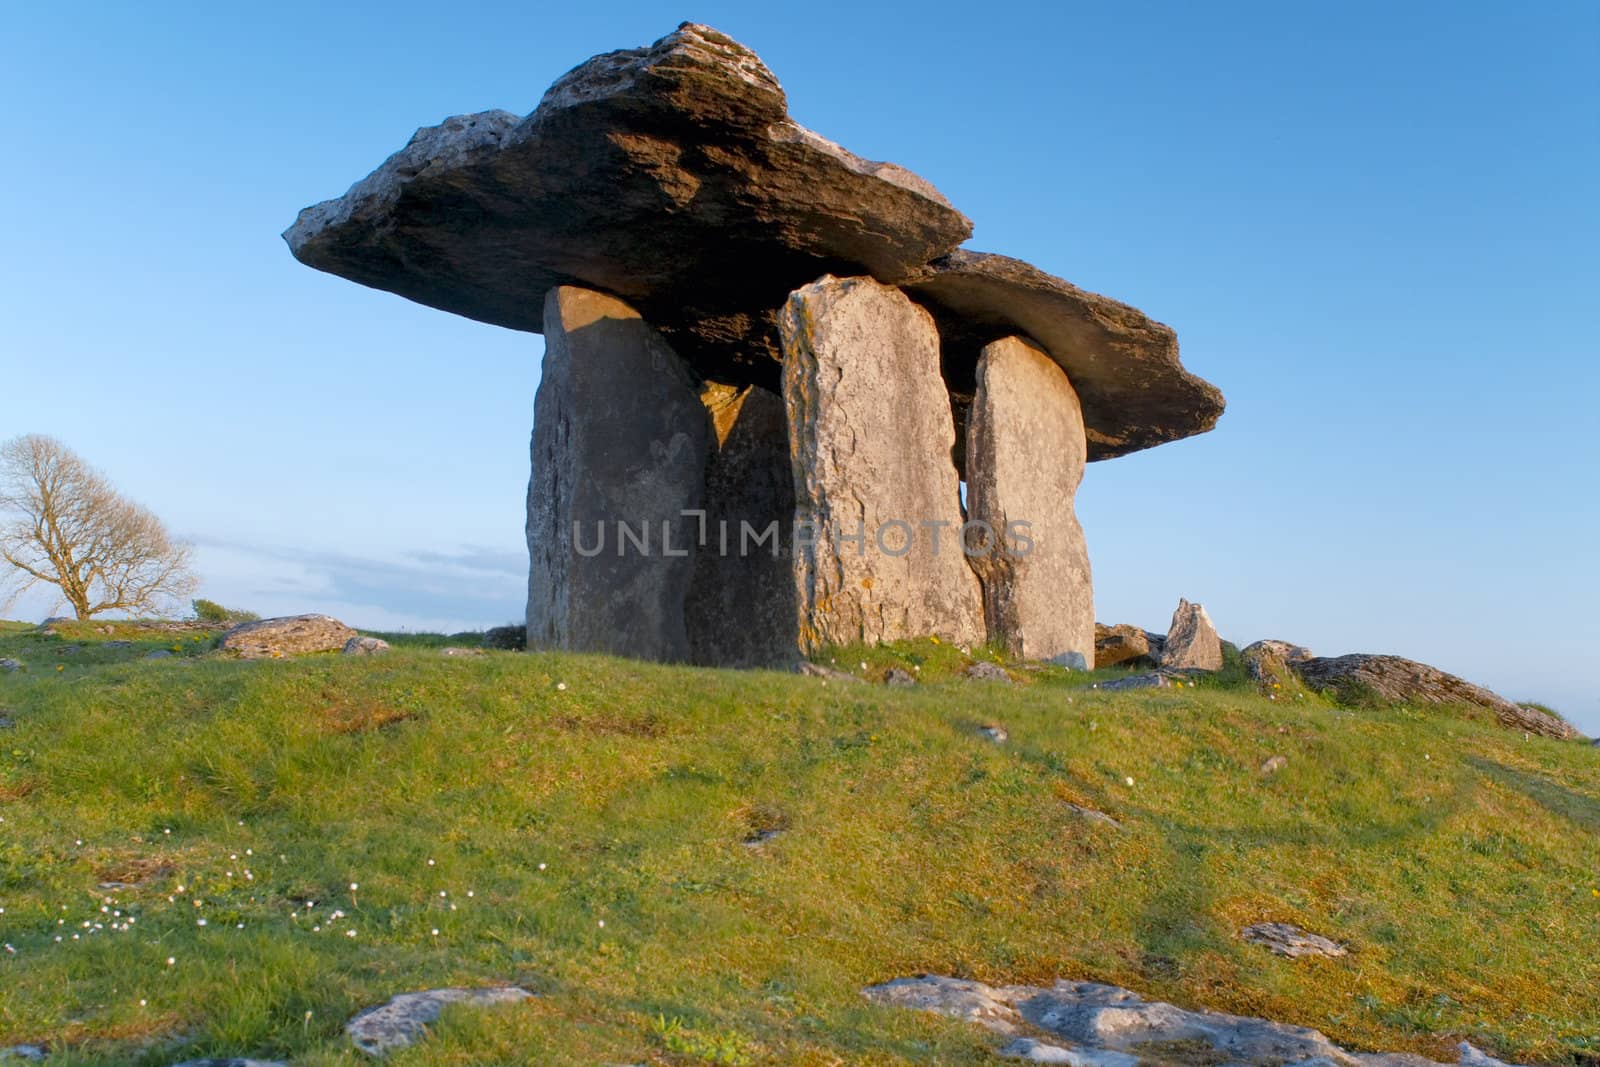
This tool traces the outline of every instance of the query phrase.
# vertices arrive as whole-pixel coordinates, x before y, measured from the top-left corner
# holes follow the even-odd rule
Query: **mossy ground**
[[[514,980],[541,994],[523,1007],[448,1015],[430,1039],[390,1063],[953,1064],[985,1061],[993,1039],[964,1023],[867,1005],[862,985],[925,970],[1011,983],[1067,977],[1112,981],[1153,997],[1315,1026],[1353,1048],[1409,1049],[1446,1059],[1462,1037],[1510,1058],[1555,1063],[1600,1063],[1600,751],[1526,737],[1453,710],[1344,710],[1305,693],[1267,701],[1231,675],[1172,691],[1102,693],[1066,670],[1015,670],[1015,687],[960,680],[969,653],[929,641],[833,653],[837,667],[877,678],[891,664],[914,670],[922,684],[903,690],[780,674],[653,666],[592,656],[504,653],[446,659],[436,639],[399,637],[390,656],[239,663],[214,657],[208,638],[62,624],[52,637],[13,627],[0,632],[0,652],[28,665],[0,680],[0,820],[0,972],[0,1043],[48,1043],[55,1064],[162,1064],[197,1055],[248,1054],[311,1064],[356,1063],[339,1030],[349,1015],[403,990]],[[1344,959],[1283,961],[1237,939],[1244,924],[1289,920],[1352,945]],[[1112,813],[1121,830],[1075,817],[1068,802]],[[1010,732],[1002,746],[976,732],[991,721]]]

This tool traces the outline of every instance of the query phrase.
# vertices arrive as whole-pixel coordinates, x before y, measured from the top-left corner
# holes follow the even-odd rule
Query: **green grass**
[[[1302,693],[1270,701],[1230,678],[1164,692],[1099,693],[1067,671],[1014,668],[1016,687],[960,681],[969,654],[927,641],[825,656],[859,675],[919,667],[913,690],[542,653],[442,658],[438,639],[396,635],[390,656],[241,662],[215,658],[209,638],[63,624],[54,638],[8,628],[0,648],[29,666],[0,680],[0,807],[0,958],[0,1043],[47,1042],[55,1064],[164,1064],[195,1055],[250,1054],[314,1065],[360,1063],[339,1032],[349,1015],[403,990],[514,981],[541,995],[521,1007],[449,1014],[427,1041],[389,1063],[959,1064],[985,1061],[993,1040],[968,1024],[866,1004],[862,985],[926,970],[1008,983],[1079,977],[1115,982],[1153,997],[1315,1026],[1354,1048],[1409,1049],[1446,1059],[1462,1037],[1510,1058],[1550,1063],[1600,1063],[1600,752],[1514,733],[1452,710],[1344,710]],[[1237,940],[1241,926],[1287,920],[1352,944],[1345,959],[1287,962]],[[1073,816],[1068,802],[1109,811],[1120,831]],[[989,721],[1010,731],[1003,747],[976,734]],[[1261,762],[1281,753],[1288,768],[1263,776]]]

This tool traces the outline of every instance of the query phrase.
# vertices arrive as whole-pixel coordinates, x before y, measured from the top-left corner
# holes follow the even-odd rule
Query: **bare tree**
[[[63,444],[47,436],[25,435],[0,444],[0,558],[19,571],[12,598],[41,583],[55,585],[81,621],[110,610],[145,615],[188,596],[198,584],[190,568],[190,546],[173,540],[157,516],[119,494],[108,481]]]

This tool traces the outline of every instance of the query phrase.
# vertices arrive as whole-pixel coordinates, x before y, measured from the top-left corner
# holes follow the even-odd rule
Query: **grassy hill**
[[[215,659],[208,636],[62,626],[57,636],[0,631],[0,653],[27,663],[0,685],[0,869],[0,1021],[0,1043],[47,1042],[54,1064],[163,1064],[202,1054],[249,1054],[315,1064],[356,1063],[339,1030],[350,1014],[402,990],[513,981],[542,994],[522,1007],[449,1015],[432,1038],[389,1063],[942,1064],[985,1062],[993,1038],[964,1023],[870,1005],[857,992],[865,984],[928,970],[1001,982],[1091,977],[1170,1001],[1313,1025],[1349,1047],[1416,1050],[1445,1060],[1462,1037],[1508,1058],[1554,1063],[1600,1063],[1600,751],[1509,732],[1460,710],[1342,710],[1311,694],[1264,699],[1232,675],[1176,691],[1101,693],[1063,670],[1019,671],[1015,687],[959,679],[966,655],[933,641],[836,655],[840,668],[918,667],[919,686],[904,689],[780,674],[652,666],[597,657],[508,653],[449,659],[421,637],[383,657],[244,662]],[[1241,926],[1285,920],[1351,944],[1344,959],[1287,961],[1237,939]],[[1072,804],[1108,812],[1121,829],[1081,817]],[[1004,724],[1005,744],[979,734],[983,723]]]

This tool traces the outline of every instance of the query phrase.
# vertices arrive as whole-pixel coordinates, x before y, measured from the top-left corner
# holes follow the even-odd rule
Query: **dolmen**
[[[546,337],[534,417],[527,505],[529,646],[725,666],[780,665],[830,645],[936,635],[957,642],[996,642],[1016,656],[1083,666],[1095,660],[1092,570],[1073,502],[1086,465],[1210,430],[1224,409],[1220,391],[1182,368],[1174,331],[1137,310],[1003,256],[961,249],[973,224],[927,181],[896,165],[865,160],[791,120],[781,85],[754,52],[709,27],[687,23],[650,46],[598,55],[557,80],[528,117],[492,110],[429,126],[343,196],[305,209],[284,236],[294,256],[308,266],[476,320]]]

